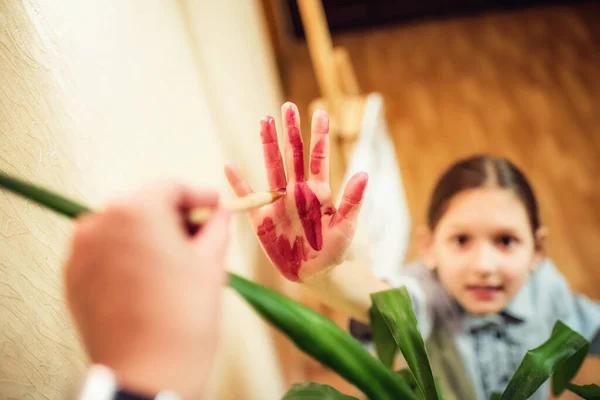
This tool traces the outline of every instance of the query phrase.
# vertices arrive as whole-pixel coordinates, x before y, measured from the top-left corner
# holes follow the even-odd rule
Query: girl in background
[[[369,324],[370,293],[404,285],[410,293],[420,329],[426,341],[434,372],[441,380],[445,398],[470,399],[489,399],[492,392],[502,392],[528,350],[546,341],[558,319],[591,341],[591,354],[600,353],[600,304],[571,292],[565,280],[544,253],[545,230],[539,219],[537,201],[529,183],[521,171],[506,159],[481,155],[458,161],[441,176],[433,192],[428,213],[428,225],[423,234],[419,260],[403,268],[402,277],[384,283],[371,274],[369,267],[344,259],[356,230],[356,222],[368,180],[367,174],[359,171],[347,184],[338,208],[333,205],[329,183],[329,126],[327,114],[319,109],[312,117],[309,176],[305,178],[303,149],[298,111],[293,103],[285,103],[282,108],[284,127],[284,158],[280,152],[273,118],[269,117],[261,120],[261,133],[269,190],[286,190],[287,195],[273,204],[250,212],[250,218],[262,247],[272,262],[287,279],[306,285],[316,293],[322,301],[342,311],[363,324]],[[234,166],[228,165],[225,171],[230,184],[238,196],[248,195],[252,190]],[[547,381],[531,398],[547,399],[550,393]]]

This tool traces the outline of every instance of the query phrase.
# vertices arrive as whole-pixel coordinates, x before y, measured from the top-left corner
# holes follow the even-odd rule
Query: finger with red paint
[[[310,168],[310,180],[316,182],[327,184],[329,183],[329,119],[325,111],[321,110],[316,110],[313,114],[311,130],[311,139]]]
[[[261,137],[263,150],[265,169],[266,167],[269,190],[274,191],[285,189],[287,182],[285,171],[281,154],[278,144],[277,133],[274,118],[270,116],[261,119]]]
[[[281,108],[285,135],[284,147],[285,159],[288,177],[289,181],[304,181],[304,169],[303,142],[300,127],[300,120],[298,110],[295,104],[287,101]]]

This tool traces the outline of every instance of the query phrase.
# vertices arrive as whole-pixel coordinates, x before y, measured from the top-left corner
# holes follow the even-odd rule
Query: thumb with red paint
[[[362,205],[368,182],[368,174],[365,172],[359,172],[352,176],[352,177],[347,184],[337,212],[333,220],[333,224],[349,238],[353,238],[357,227],[358,218]]]

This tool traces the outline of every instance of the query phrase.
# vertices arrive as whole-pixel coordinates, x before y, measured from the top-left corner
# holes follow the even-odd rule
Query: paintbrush
[[[285,191],[269,191],[265,192],[260,192],[251,194],[222,204],[217,207],[203,207],[192,209],[189,214],[189,222],[195,225],[200,225],[206,222],[218,208],[225,209],[234,212],[244,212],[270,204],[281,197],[285,196]]]
[[[81,215],[94,212],[90,207],[84,206],[48,189],[34,185],[26,181],[16,177],[10,176],[2,171],[0,171],[0,187],[8,190],[32,200],[39,204],[71,218],[76,218]],[[192,209],[188,215],[189,222],[193,225],[200,225],[206,222],[216,210],[218,208],[224,208],[233,212],[242,212],[251,210],[272,203],[285,195],[285,191],[270,191],[264,192],[254,193],[223,204],[215,207],[202,207]]]

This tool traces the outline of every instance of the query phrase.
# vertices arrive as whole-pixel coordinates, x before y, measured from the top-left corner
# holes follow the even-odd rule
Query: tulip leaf
[[[502,395],[501,400],[515,400],[528,399],[547,380],[554,374],[553,381],[553,389],[561,392],[576,373],[589,349],[589,343],[580,335],[558,320],[553,329],[551,337],[541,345],[528,351],[517,370],[511,379]]]
[[[418,327],[418,323],[412,307],[412,302],[406,288],[402,287],[378,292],[371,294],[373,304],[385,322],[390,333],[404,357],[419,389],[424,399],[429,400],[437,400],[441,398],[431,367],[423,339]]]
[[[316,383],[307,383],[303,384],[294,384],[288,391],[282,399],[283,400],[359,400],[354,397],[343,394],[330,386]]]
[[[573,384],[567,384],[568,391],[569,390],[586,400],[600,400],[600,387],[595,384],[585,385],[581,386]]]

